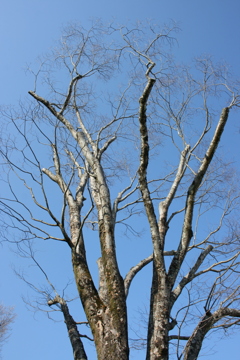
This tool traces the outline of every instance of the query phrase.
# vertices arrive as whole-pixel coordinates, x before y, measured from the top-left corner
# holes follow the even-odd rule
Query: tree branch
[[[188,249],[190,241],[193,235],[192,227],[192,223],[194,206],[195,202],[194,203],[195,196],[200,186],[204,176],[205,175],[213,157],[216,151],[226,124],[228,119],[229,108],[224,108],[222,112],[214,134],[201,165],[200,166],[197,173],[188,190],[186,202],[186,207],[183,226],[182,231],[181,240],[179,244],[178,249],[175,255],[169,268],[168,274],[170,282],[170,286],[173,287],[178,274]]]

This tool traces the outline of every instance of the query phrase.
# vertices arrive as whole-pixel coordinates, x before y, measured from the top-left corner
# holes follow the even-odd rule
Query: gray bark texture
[[[77,327],[76,323],[69,312],[68,306],[64,299],[58,296],[54,299],[48,302],[48,305],[51,306],[54,304],[59,303],[63,314],[65,323],[68,331],[68,335],[72,346],[73,352],[73,359],[76,360],[86,360],[88,359],[84,349],[83,344],[81,340],[80,334]]]
[[[204,338],[213,325],[226,316],[235,317],[240,318],[240,310],[233,309],[227,308],[221,308],[213,313],[213,314],[209,311],[205,314],[189,339],[185,348],[184,355],[184,360],[194,360],[198,359],[198,356],[202,346]]]

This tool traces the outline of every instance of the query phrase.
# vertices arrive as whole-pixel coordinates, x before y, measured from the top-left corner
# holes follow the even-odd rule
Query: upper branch
[[[188,274],[183,277],[177,286],[174,290],[171,295],[171,305],[172,307],[174,303],[181,293],[183,289],[188,283],[192,281],[192,279],[196,276],[196,272],[199,268],[205,259],[208,254],[212,251],[213,247],[212,245],[208,245],[208,247],[203,251],[202,251],[194,265],[188,273]]]
[[[142,260],[136,265],[131,268],[127,274],[124,280],[125,292],[127,298],[129,290],[132,281],[135,276],[138,272],[142,270],[142,268],[149,264],[153,259],[153,254]],[[164,252],[164,256],[173,256],[175,253],[175,251],[171,250],[173,251],[166,251]]]
[[[181,240],[178,247],[176,254],[173,259],[169,269],[169,273],[170,283],[171,287],[173,287],[183,261],[187,252],[190,241],[193,235],[192,228],[192,224],[193,214],[195,203],[195,196],[198,190],[210,164],[216,151],[226,124],[228,119],[229,112],[229,108],[227,107],[223,109],[219,120],[214,134],[210,144],[205,154],[205,156],[188,190],[185,208],[185,213],[183,226],[182,231]]]
[[[180,183],[184,175],[186,169],[186,165],[187,161],[186,158],[189,151],[190,147],[188,144],[183,151],[182,150],[181,155],[177,172],[174,180],[167,196],[166,199],[159,204],[159,228],[161,240],[161,245],[164,249],[164,245],[166,233],[168,229],[169,224],[168,226],[169,221],[167,221],[168,210],[173,200]]]
[[[82,78],[82,75],[78,74],[77,76],[72,79],[69,86],[68,93],[66,97],[66,99],[59,113],[60,114],[62,115],[65,110],[67,107],[71,99],[71,95],[72,95],[73,88],[76,82]]]
[[[29,94],[35,99],[39,102],[43,104],[59,121],[63,124],[77,142],[79,145],[86,159],[90,165],[92,165],[94,161],[93,155],[92,154],[88,147],[88,145],[85,137],[83,133],[76,130],[74,128],[70,122],[63,116],[61,112],[58,112],[55,108],[50,102],[43,98],[38,95],[32,91],[29,91]]]
[[[149,145],[148,138],[147,115],[147,104],[150,94],[155,83],[155,79],[151,78],[149,75],[155,64],[151,63],[146,73],[146,76],[148,80],[142,95],[139,100],[139,120],[140,128],[141,144],[140,165],[138,170],[139,180],[139,186],[147,215],[149,221],[153,244],[154,254],[158,259],[161,264],[163,263],[163,249],[160,249],[159,245],[160,243],[160,239],[158,225],[156,216],[153,204],[148,186],[147,177],[147,171],[149,159]]]

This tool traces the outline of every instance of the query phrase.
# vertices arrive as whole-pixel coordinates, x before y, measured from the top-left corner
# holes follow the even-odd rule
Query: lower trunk
[[[120,317],[117,325],[113,315],[110,314],[107,307],[101,317],[97,322],[94,330],[93,328],[93,332],[98,358],[98,360],[112,360],[114,357],[115,359],[128,360],[129,358],[129,354],[127,333],[126,329],[124,325],[124,317],[121,318],[118,314],[114,316]]]
[[[93,335],[98,358],[98,360],[111,360],[114,358],[124,360],[129,360],[129,355],[127,321],[126,302],[123,281],[114,281],[110,288],[108,286],[104,292],[99,293],[95,287],[85,262],[78,255],[73,252],[73,265],[76,282],[83,307]],[[107,292],[107,301],[100,295]]]
[[[153,264],[153,277],[151,293],[150,313],[149,322],[148,334],[147,347],[147,353],[146,360],[168,360],[169,356],[168,336],[169,328],[169,310],[168,303],[169,305],[168,289],[166,283],[166,274],[160,274],[156,269]]]

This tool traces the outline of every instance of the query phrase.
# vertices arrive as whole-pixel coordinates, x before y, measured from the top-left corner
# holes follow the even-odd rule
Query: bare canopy
[[[213,329],[230,329],[239,324],[240,315],[239,300],[239,231],[235,217],[239,207],[239,191],[234,170],[218,148],[226,131],[229,135],[233,126],[228,123],[234,119],[234,109],[239,107],[240,101],[237,83],[231,79],[224,66],[214,64],[210,57],[197,58],[190,66],[180,65],[173,61],[172,52],[176,27],[149,27],[141,24],[131,29],[124,27],[116,28],[112,25],[105,27],[98,23],[88,30],[76,25],[67,27],[58,45],[49,56],[42,59],[38,72],[31,70],[35,77],[35,88],[29,92],[29,102],[21,105],[20,110],[5,109],[2,113],[8,121],[7,128],[12,136],[5,136],[1,153],[8,167],[7,180],[9,188],[1,199],[2,211],[14,232],[18,231],[19,243],[43,239],[64,242],[71,251],[72,268],[79,296],[92,336],[83,336],[78,330],[67,302],[56,290],[45,273],[51,291],[45,295],[47,307],[61,309],[67,327],[75,360],[87,359],[86,342],[93,339],[99,360],[122,359],[129,360],[129,315],[127,311],[127,296],[140,296],[131,292],[131,284],[149,263],[152,267],[152,276],[149,284],[141,285],[151,289],[146,332],[141,350],[146,352],[146,360],[197,359],[206,335]],[[119,251],[120,225],[127,237],[136,242],[136,252],[128,251],[128,240],[124,242],[125,251]],[[100,284],[96,284],[85,248],[97,257]],[[146,242],[146,258],[138,259],[137,253],[138,241]],[[100,244],[100,257],[92,244],[93,239]],[[131,265],[125,274],[122,269],[126,258]],[[24,187],[32,201],[21,195]],[[17,176],[20,186],[14,186],[13,176]],[[135,348],[138,338],[130,344]]]

